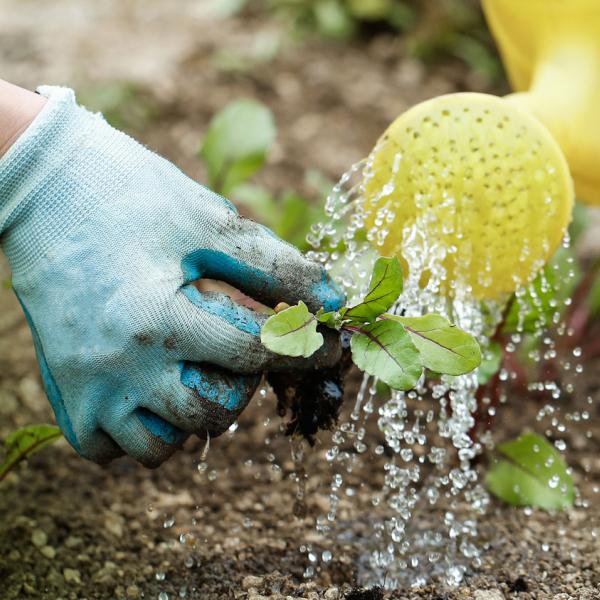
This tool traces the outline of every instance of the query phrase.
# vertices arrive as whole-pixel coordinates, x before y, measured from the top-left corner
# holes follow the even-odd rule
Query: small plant
[[[564,459],[544,437],[533,433],[525,433],[516,440],[499,444],[497,449],[501,456],[492,466],[486,476],[487,487],[494,495],[511,505],[518,506],[531,506],[547,510],[568,508],[573,505],[575,494],[573,481]]]
[[[62,434],[59,428],[55,426],[46,424],[39,425],[30,425],[14,431],[7,436],[4,442],[4,458],[0,465],[0,482],[22,461],[25,460],[44,447],[62,438]]]
[[[309,357],[323,345],[324,339],[319,326],[330,328],[350,337],[349,347],[352,361],[360,369],[396,390],[408,390],[417,386],[425,368],[437,374],[461,375],[470,372],[481,363],[480,347],[472,336],[453,325],[445,318],[434,313],[418,317],[407,317],[387,312],[396,302],[403,288],[402,268],[398,258],[381,258],[376,260],[367,293],[360,303],[333,311],[320,310],[313,315],[303,302],[283,309],[270,317],[262,327],[261,340],[266,347],[277,354],[295,357]],[[303,403],[301,398],[294,398],[291,404],[294,423],[300,426],[288,428],[288,433],[301,433],[311,442],[318,423],[310,422],[312,429],[308,433],[302,428],[303,416]],[[281,379],[276,379],[273,386],[280,400],[280,408],[290,404],[289,397],[297,395],[293,385],[284,385]],[[341,390],[331,389],[332,385],[324,385],[323,394],[329,405],[337,400],[338,408],[342,401]],[[338,412],[329,407],[323,429],[333,424]],[[308,376],[318,382],[320,377]],[[282,401],[281,395],[288,396]]]
[[[310,228],[321,216],[321,207],[294,190],[285,190],[277,196],[263,186],[248,183],[249,179],[264,167],[268,153],[275,139],[276,129],[272,113],[267,107],[255,100],[240,99],[232,102],[214,116],[202,142],[199,154],[206,166],[209,186],[216,192],[233,200],[246,208],[277,235],[304,251],[308,249],[306,236]],[[307,183],[324,194],[332,187],[318,172],[310,171],[306,175]]]

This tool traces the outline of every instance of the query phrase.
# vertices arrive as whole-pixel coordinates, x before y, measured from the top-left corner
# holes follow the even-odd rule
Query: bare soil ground
[[[327,511],[327,481],[330,476],[323,443],[307,454],[306,469],[309,476],[306,519],[291,515],[296,491],[287,441],[280,435],[272,397],[254,402],[241,419],[239,430],[213,442],[205,473],[196,469],[202,445],[194,441],[160,469],[151,472],[125,459],[103,468],[82,460],[63,442],[41,453],[0,486],[0,598],[7,599],[158,598],[163,591],[171,598],[340,599],[355,585],[362,547],[355,541],[326,542],[314,534],[314,517]],[[42,83],[67,84],[93,100],[96,91],[115,79],[134,84],[136,97],[152,116],[126,115],[125,124],[134,135],[200,180],[203,172],[194,152],[211,115],[231,99],[243,96],[256,97],[273,109],[279,129],[277,146],[261,179],[273,190],[304,186],[304,170],[317,167],[333,180],[368,152],[379,134],[398,113],[419,100],[445,92],[482,88],[484,83],[452,60],[428,69],[403,54],[398,39],[388,35],[340,46],[322,41],[286,42],[274,58],[237,72],[221,68],[230,55],[248,55],[258,39],[278,35],[279,26],[268,20],[244,16],[216,22],[209,0],[172,3],[146,0],[74,1],[0,0],[0,61],[2,77],[29,87]],[[495,502],[481,524],[482,539],[487,548],[481,568],[469,571],[461,587],[447,590],[438,585],[396,590],[394,598],[497,600],[503,598],[600,599],[600,548],[596,535],[600,511],[595,492],[600,480],[598,424],[588,440],[579,426],[565,434],[572,448],[568,457],[583,497],[591,505],[554,516],[535,511],[530,516]],[[42,391],[27,325],[10,290],[0,289],[0,436],[21,425],[53,418]],[[355,476],[356,497],[341,500],[340,517],[349,521],[380,482],[376,465],[367,464]],[[510,437],[535,420],[536,407],[511,398],[498,419],[498,438]],[[306,546],[319,550],[326,544],[333,549],[333,559],[310,579],[302,577],[308,562]],[[597,393],[598,381],[590,364],[574,403]]]

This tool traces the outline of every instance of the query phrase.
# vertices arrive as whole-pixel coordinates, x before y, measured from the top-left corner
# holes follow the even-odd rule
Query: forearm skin
[[[0,158],[27,128],[45,104],[46,99],[39,95],[0,79]]]

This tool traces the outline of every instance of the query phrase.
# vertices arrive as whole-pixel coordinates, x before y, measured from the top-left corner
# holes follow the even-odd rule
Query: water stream
[[[374,379],[365,375],[355,398],[346,400],[354,405],[349,417],[333,433],[326,455],[332,470],[329,513],[317,517],[316,529],[327,538],[354,540],[365,548],[359,571],[363,585],[383,585],[391,589],[401,585],[422,585],[433,578],[457,586],[469,569],[480,565],[482,548],[478,540],[478,517],[487,510],[489,499],[477,461],[484,451],[494,448],[490,430],[474,431],[478,420],[493,419],[506,398],[501,396],[497,403],[484,396],[477,405],[478,373],[459,376],[443,376],[421,381],[415,390],[404,392],[386,390]],[[431,312],[439,313],[475,336],[485,350],[505,313],[505,301],[474,300],[468,288],[453,280],[451,295],[439,293],[448,284],[444,260],[448,253],[456,252],[456,246],[447,244],[449,235],[461,236],[460,213],[448,221],[442,242],[433,235],[427,210],[403,229],[401,253],[409,267],[403,292],[392,311],[412,317]],[[375,208],[363,198],[363,181],[370,176],[367,159],[351,168],[334,188],[326,203],[327,220],[313,227],[309,240],[314,248],[310,256],[321,263],[343,287],[351,301],[364,295],[374,260],[391,227],[399,227],[389,203]],[[371,504],[345,518],[339,514],[340,502],[352,495],[353,473],[366,465],[381,468],[381,487],[372,493]],[[541,418],[551,415],[551,426],[558,432],[565,432],[556,403],[563,393],[561,381],[550,379],[530,384],[532,390],[541,389],[550,395],[554,403],[544,405]],[[527,340],[537,339],[543,351],[531,351],[532,361],[554,359],[556,342],[548,335],[542,322]],[[529,286],[517,290],[517,299],[528,295],[536,302],[537,287]],[[525,336],[513,335],[505,350],[514,353]],[[503,367],[499,375],[500,382],[514,378],[516,374]],[[518,317],[521,329],[529,309],[524,301]],[[561,367],[580,374],[582,366],[562,362]],[[554,321],[558,326],[562,307],[557,305]],[[444,200],[452,214],[454,200],[449,196]],[[393,194],[393,176],[384,194]],[[562,451],[567,447],[561,439],[555,445]],[[542,278],[542,288],[552,285]],[[559,335],[569,334],[559,326]]]

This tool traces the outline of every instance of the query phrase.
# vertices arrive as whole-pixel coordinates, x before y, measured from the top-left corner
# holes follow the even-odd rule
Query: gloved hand
[[[149,467],[160,464],[191,434],[216,436],[228,428],[247,404],[265,369],[324,366],[338,360],[339,350],[335,337],[328,337],[322,350],[310,360],[276,358],[260,344],[259,333],[264,316],[238,305],[221,293],[200,293],[190,282],[203,277],[225,281],[267,305],[303,300],[312,308],[339,308],[344,298],[317,266],[265,228],[239,216],[229,202],[183,175],[177,168],[76,104],[72,90],[44,86],[39,91],[49,99],[40,114],[0,161],[0,241],[12,268],[13,284],[31,327],[46,391],[64,435],[82,456],[103,463],[125,452]]]

